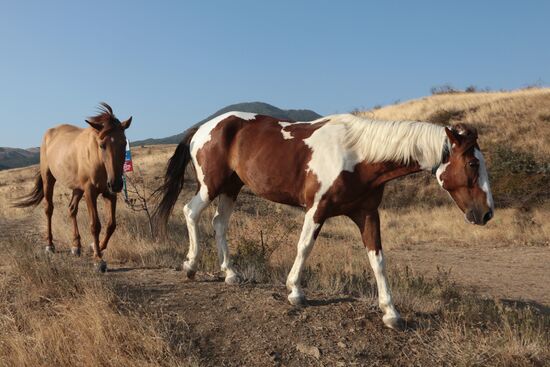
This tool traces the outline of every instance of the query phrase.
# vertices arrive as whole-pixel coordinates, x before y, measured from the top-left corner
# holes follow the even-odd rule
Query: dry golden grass
[[[185,321],[151,310],[146,313],[138,313],[116,292],[114,288],[92,272],[90,266],[79,259],[72,261],[49,256],[33,250],[34,241],[17,238],[7,239],[3,237],[0,249],[4,254],[0,264],[0,356],[1,366],[187,366],[195,364],[192,355],[188,354],[188,342]]]

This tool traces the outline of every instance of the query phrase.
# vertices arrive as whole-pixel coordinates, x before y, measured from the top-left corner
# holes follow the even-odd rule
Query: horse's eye
[[[105,150],[106,146],[105,143],[100,143],[100,145],[99,145],[102,150]]]
[[[477,168],[479,165],[479,161],[475,160],[474,160],[472,161],[471,161],[468,163],[470,167],[475,168]]]

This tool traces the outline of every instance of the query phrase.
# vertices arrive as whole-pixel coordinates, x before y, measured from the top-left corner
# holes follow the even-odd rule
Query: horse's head
[[[99,153],[107,174],[107,188],[112,192],[120,192],[123,187],[122,177],[125,158],[125,153],[126,141],[125,130],[131,125],[132,117],[125,121],[121,122],[115,117],[110,106],[105,103],[101,103],[99,115],[89,118],[86,122],[95,130],[97,146]]]
[[[444,128],[450,143],[450,153],[446,159],[439,167],[436,172],[437,181],[448,192],[459,207],[465,214],[466,220],[473,224],[484,225],[493,217],[494,205],[484,158],[477,143],[477,131],[473,128],[461,124],[448,128]]]

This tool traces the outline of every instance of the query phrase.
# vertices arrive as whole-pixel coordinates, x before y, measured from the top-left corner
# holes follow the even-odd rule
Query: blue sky
[[[59,123],[71,123],[83,126],[85,117],[93,114],[98,101],[108,101],[120,119],[133,115],[135,120],[127,134],[131,140],[172,135],[228,104],[247,101],[264,101],[282,108],[310,108],[321,114],[339,113],[428,95],[431,87],[447,83],[462,89],[472,84],[482,88],[513,89],[536,83],[546,85],[550,82],[550,28],[548,24],[550,2],[544,1],[331,1],[63,1],[6,1],[0,2],[0,146],[25,147],[38,146],[45,129]]]

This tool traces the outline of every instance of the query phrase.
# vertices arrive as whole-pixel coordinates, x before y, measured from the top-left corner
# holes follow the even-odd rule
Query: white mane
[[[363,118],[348,114],[329,116],[331,124],[342,124],[345,128],[345,135],[342,143],[349,149],[353,151],[361,158],[369,162],[394,162],[408,164],[412,161],[418,162],[422,169],[431,169],[441,163],[444,146],[450,147],[443,127],[431,123],[406,121],[379,121]]]

